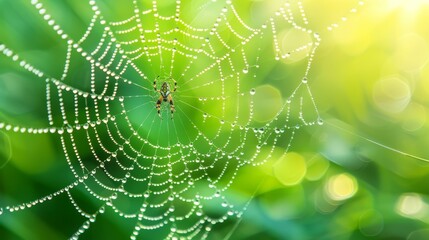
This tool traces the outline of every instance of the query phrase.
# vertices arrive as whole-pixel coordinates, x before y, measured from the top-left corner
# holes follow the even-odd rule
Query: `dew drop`
[[[220,197],[220,193],[221,194],[219,190],[217,190],[214,195],[216,197]]]
[[[318,126],[319,125],[323,125],[324,123],[323,119],[319,117],[317,121]]]
[[[116,192],[111,195],[111,199],[116,199],[118,196]]]
[[[304,84],[308,83],[308,81],[307,77],[305,77],[302,79],[302,83],[304,83]]]
[[[255,95],[256,91],[253,87],[250,91],[251,96],[252,95]]]
[[[173,201],[174,199],[174,194],[171,194],[168,198],[169,201]]]
[[[146,198],[148,198],[150,195],[150,191],[146,191],[143,196]]]
[[[247,74],[249,72],[248,68],[244,68],[243,71],[244,74]]]

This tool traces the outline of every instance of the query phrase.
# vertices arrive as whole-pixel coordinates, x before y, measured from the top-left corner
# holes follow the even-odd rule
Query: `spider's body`
[[[171,94],[172,93],[176,91],[177,87],[177,83],[174,79],[170,78],[174,83],[174,88],[171,92],[170,86],[168,82],[163,82],[161,87],[162,88],[158,90],[157,87],[157,81],[159,77],[159,75],[154,81],[153,83],[154,89],[156,92],[160,93],[160,96],[156,103],[156,108],[159,116],[162,118],[160,112],[161,103],[164,101],[165,102],[167,102],[167,100],[170,104],[171,118],[173,118],[173,114],[175,110],[175,107],[173,102],[173,98]]]
[[[163,97],[163,101],[167,101],[168,96],[171,95],[170,88],[169,84],[167,82],[163,82],[163,83],[159,92],[160,92],[161,96]]]

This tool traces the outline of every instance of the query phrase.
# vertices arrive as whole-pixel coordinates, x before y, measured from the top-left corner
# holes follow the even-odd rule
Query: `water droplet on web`
[[[111,199],[116,199],[118,196],[116,192],[111,195]]]
[[[221,191],[217,190],[214,195],[216,197],[220,197],[220,192]]]
[[[148,198],[150,195],[150,191],[146,191],[143,196],[146,198]]]
[[[170,212],[174,212],[175,211],[175,207],[174,206],[170,206],[168,210]]]
[[[302,79],[302,83],[306,84],[308,81],[307,77],[305,77]]]
[[[174,194],[171,194],[168,198],[169,201],[173,201],[174,199]]]
[[[2,215],[4,211],[3,212],[3,208],[0,208],[0,215]]]
[[[324,124],[324,120],[323,119],[319,117],[317,121],[318,126],[319,125],[323,125]]]
[[[256,91],[253,87],[250,91],[251,96],[252,95],[255,95]]]
[[[247,74],[249,72],[248,68],[244,68],[243,71],[244,74]]]

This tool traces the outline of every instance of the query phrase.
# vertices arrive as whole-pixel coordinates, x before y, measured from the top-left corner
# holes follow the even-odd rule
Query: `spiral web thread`
[[[112,20],[107,16],[116,14],[103,4],[93,0],[87,5],[93,12],[83,35],[77,38],[71,36],[57,23],[42,2],[32,0],[31,4],[67,47],[62,76],[54,77],[21,58],[4,44],[0,44],[0,52],[7,58],[46,83],[47,128],[24,127],[0,122],[0,129],[28,134],[52,134],[59,139],[75,182],[47,196],[25,203],[1,208],[1,213],[21,211],[63,195],[67,196],[75,209],[85,220],[71,238],[76,240],[102,215],[108,211],[133,223],[130,232],[131,239],[148,237],[156,231],[168,232],[162,239],[205,239],[216,224],[241,217],[247,206],[234,206],[225,194],[234,181],[240,168],[247,165],[256,166],[263,164],[271,158],[274,150],[279,148],[287,153],[296,132],[303,126],[322,124],[306,78],[321,38],[308,27],[308,21],[301,1],[284,2],[273,15],[257,26],[247,24],[231,1],[204,3],[199,9],[211,8],[219,14],[206,27],[194,26],[182,16],[186,4],[176,1],[170,15],[161,14],[157,1],[144,5],[136,0],[124,3],[130,10],[126,19]],[[263,70],[265,62],[275,63],[301,52],[307,52],[307,63],[301,79],[292,81],[290,94],[270,121],[255,121],[255,100],[258,94],[257,87],[261,82],[257,73]],[[278,34],[280,30],[293,28],[311,35],[313,40],[301,44],[298,48],[283,53]],[[157,115],[155,104],[160,95],[152,88],[158,75],[157,88],[167,81],[173,89],[173,81],[177,82],[177,91],[172,94],[176,111],[172,116],[168,102],[161,105],[161,118]],[[87,191],[99,204],[93,212],[85,211],[74,197],[80,191]],[[309,102],[315,112],[307,120],[302,107]],[[69,73],[79,70],[83,65],[87,67],[80,78]]]

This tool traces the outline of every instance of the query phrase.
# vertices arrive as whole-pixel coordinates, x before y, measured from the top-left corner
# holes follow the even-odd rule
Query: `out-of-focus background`
[[[213,234],[212,239],[221,239],[230,234],[230,239],[429,239],[429,159],[428,115],[429,97],[429,71],[427,63],[429,58],[429,0],[382,0],[366,1],[362,6],[357,1],[329,0],[323,1],[308,0],[302,1],[309,23],[309,28],[319,32],[322,40],[310,72],[309,81],[316,104],[324,121],[324,125],[308,128],[298,133],[287,157],[273,160],[258,168],[244,167],[231,191],[240,199],[253,199],[239,224],[231,223]],[[21,203],[53,192],[73,180],[62,176],[67,167],[60,144],[48,135],[32,136],[0,131],[0,208],[7,203]],[[65,53],[52,44],[58,38],[32,10],[28,2],[0,0],[0,41],[5,42],[38,66],[52,73],[63,71],[48,57]],[[0,58],[0,120],[21,125],[46,126],[44,84],[29,81],[15,71],[19,69],[4,58]],[[38,207],[9,216],[0,216],[0,240],[5,235],[9,239],[61,239],[69,237],[67,211],[75,211],[71,207],[61,208],[65,198],[56,198],[51,207]],[[80,3],[68,1],[63,5],[57,2],[50,7],[61,14],[63,6],[72,6],[75,11],[64,11],[62,17],[71,19],[68,29],[80,23]],[[106,221],[106,228],[121,230],[120,223]],[[102,239],[111,238],[102,231],[96,234]],[[302,72],[296,72],[296,78],[302,77]],[[239,7],[241,1],[232,2]],[[253,1],[258,4],[264,1]]]

